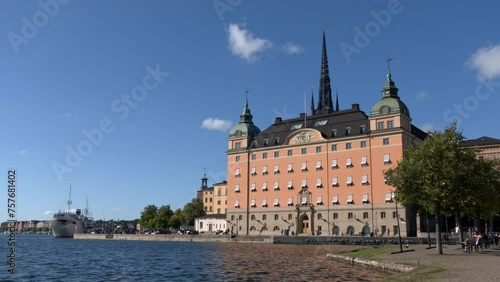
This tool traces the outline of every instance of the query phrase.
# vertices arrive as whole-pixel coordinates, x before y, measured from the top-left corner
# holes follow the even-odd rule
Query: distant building
[[[500,139],[491,138],[491,137],[484,136],[479,138],[475,139],[466,140],[462,142],[461,146],[465,148],[478,149],[478,157],[483,157],[483,158],[492,160],[495,159],[500,159]]]
[[[214,209],[213,204],[213,194],[214,188],[212,187],[208,187],[207,184],[208,178],[207,180],[206,174],[205,172],[202,179],[202,184],[200,190],[197,191],[197,198],[201,200],[203,204],[206,213],[209,214],[213,214]]]
[[[225,214],[212,214],[210,215],[206,215],[201,217],[195,218],[195,230],[201,233],[201,232],[206,233],[210,233],[220,231],[225,232],[228,228]]]
[[[231,130],[228,137],[227,163],[228,173],[227,215],[228,223],[235,227],[241,235],[301,234],[308,235],[360,235],[369,236],[372,232],[379,236],[393,236],[399,233],[395,203],[393,199],[394,188],[387,185],[383,173],[389,168],[394,167],[403,156],[404,149],[424,139],[427,134],[412,124],[409,109],[400,98],[389,68],[380,100],[372,106],[368,114],[361,110],[358,103],[347,109],[340,110],[337,95],[334,106],[331,91],[325,36],[323,31],[320,83],[317,107],[312,96],[310,112],[288,120],[276,117],[275,122],[262,131],[254,124],[247,98],[239,122]],[[417,236],[416,211],[399,206],[399,215],[402,236]]]

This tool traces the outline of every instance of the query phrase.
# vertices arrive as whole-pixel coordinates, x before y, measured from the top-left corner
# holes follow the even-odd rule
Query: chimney
[[[275,117],[275,123],[274,121],[275,124],[283,122],[282,121],[282,117]]]
[[[356,104],[352,104],[352,110],[356,110],[359,111],[360,110],[359,105],[360,104],[354,103]]]

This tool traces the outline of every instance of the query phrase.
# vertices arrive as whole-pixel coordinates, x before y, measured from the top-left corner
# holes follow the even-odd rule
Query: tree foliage
[[[140,219],[140,223],[142,228],[156,228],[157,222],[158,208],[154,205],[147,205],[141,213]]]
[[[189,226],[194,225],[194,219],[201,216],[206,215],[206,213],[203,206],[203,202],[199,199],[195,198],[193,198],[191,202],[186,204],[184,207],[182,211],[182,225],[184,225]]]
[[[397,166],[386,171],[385,176],[389,185],[396,188],[395,195],[396,200],[406,206],[412,206],[436,215],[436,227],[437,253],[442,254],[440,229],[438,217],[442,215],[469,214],[484,218],[489,217],[498,209],[495,203],[499,198],[498,179],[491,161],[476,158],[476,151],[462,148],[460,144],[464,138],[456,129],[456,123],[441,132],[435,132],[427,137],[423,142],[412,148],[406,149],[402,160],[398,162]]]
[[[194,225],[194,219],[206,214],[201,200],[194,198],[192,201],[186,204],[183,209],[177,209],[175,212],[171,210],[170,205],[163,205],[159,208],[154,205],[147,205],[141,213],[140,222],[142,228],[159,229],[166,229],[170,227],[174,228],[178,228],[182,225],[186,226],[190,226]]]

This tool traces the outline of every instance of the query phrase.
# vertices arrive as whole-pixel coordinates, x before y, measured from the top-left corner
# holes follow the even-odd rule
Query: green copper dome
[[[241,115],[240,116],[240,122],[230,130],[229,137],[229,138],[233,137],[237,137],[246,136],[253,137],[260,133],[260,129],[256,126],[253,123],[252,119],[253,117],[250,110],[248,106],[248,101],[247,99],[243,110]]]
[[[405,103],[401,101],[398,95],[398,89],[395,84],[392,80],[391,74],[389,69],[388,69],[386,81],[383,90],[382,88],[383,97],[372,107],[371,112],[371,116],[383,115],[387,114],[402,113],[409,117],[410,117],[410,113],[408,108]]]

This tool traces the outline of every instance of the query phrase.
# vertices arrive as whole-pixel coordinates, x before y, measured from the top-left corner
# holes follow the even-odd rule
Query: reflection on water
[[[372,269],[355,266],[329,259],[326,255],[331,252],[348,250],[356,247],[351,246],[331,245],[281,245],[259,244],[228,243],[218,246],[222,249],[218,260],[222,263],[223,277],[228,277],[236,278],[240,281],[379,281],[388,275],[385,273],[376,271]]]

